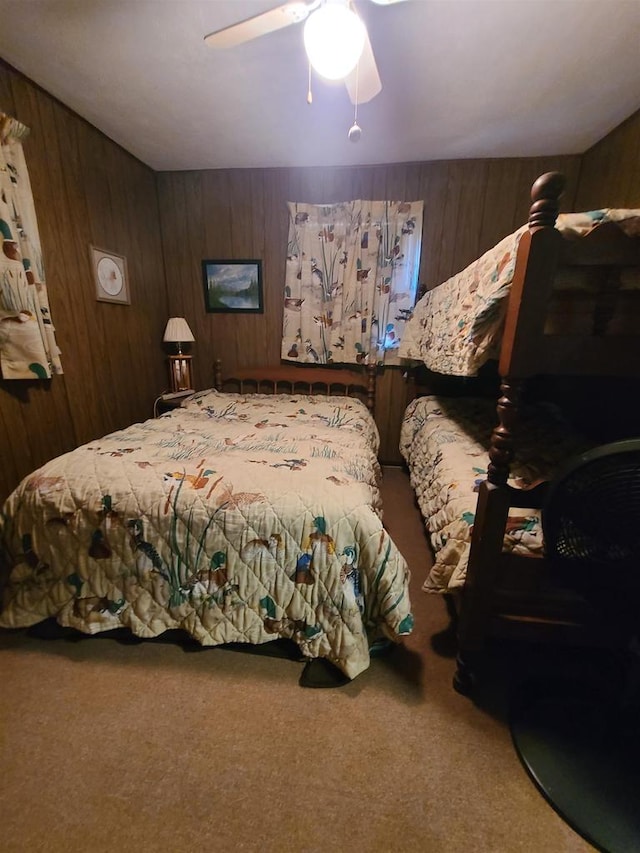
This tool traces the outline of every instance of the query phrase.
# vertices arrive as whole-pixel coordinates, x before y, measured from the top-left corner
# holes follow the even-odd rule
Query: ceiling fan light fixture
[[[323,77],[332,80],[340,80],[347,76],[355,67],[363,51],[366,35],[365,25],[357,14],[341,3],[326,3],[308,17],[304,26],[304,44],[310,62],[315,71]]]

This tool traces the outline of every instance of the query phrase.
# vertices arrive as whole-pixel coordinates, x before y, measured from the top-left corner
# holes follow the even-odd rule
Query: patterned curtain
[[[2,244],[0,255],[0,372],[3,379],[23,379],[46,378],[63,373],[50,314],[35,210],[30,182],[21,141],[29,132],[27,127],[0,112],[0,237]]]
[[[398,364],[397,350],[406,320],[410,317],[416,298],[420,260],[423,211],[423,202],[371,201],[356,200],[332,205],[288,204],[290,217],[283,318],[282,359],[301,362],[334,363],[377,363]]]

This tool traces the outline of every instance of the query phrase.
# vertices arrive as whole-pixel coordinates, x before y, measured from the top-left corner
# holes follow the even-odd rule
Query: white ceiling
[[[0,56],[156,170],[252,167],[372,164],[461,158],[527,156],[583,152],[640,107],[640,0],[413,0],[385,7],[363,0],[355,3],[368,28],[383,85],[383,92],[357,110],[363,133],[358,144],[346,139],[355,114],[344,86],[315,79],[313,106],[306,104],[307,70],[300,23],[224,52],[205,46],[203,35],[278,5],[275,0],[0,0]]]

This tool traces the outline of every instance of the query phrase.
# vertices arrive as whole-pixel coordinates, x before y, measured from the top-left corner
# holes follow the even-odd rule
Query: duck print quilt
[[[518,245],[522,236],[529,228],[525,225],[506,237],[466,268],[437,287],[427,292],[416,305],[411,317],[406,324],[398,352],[399,357],[422,362],[432,371],[456,376],[475,376],[485,362],[498,356],[508,298],[515,271]],[[626,235],[637,236],[640,232],[640,209],[603,209],[583,213],[559,214],[555,227],[568,239],[576,239],[586,235],[602,224],[615,223]],[[638,283],[630,276],[625,288],[638,289]],[[618,311],[625,311],[622,302]]]
[[[0,516],[0,546],[11,573],[4,589],[0,626],[21,628],[54,616],[60,624],[91,634],[124,626],[140,637],[154,637],[169,629],[182,628],[203,645],[243,642],[258,644],[280,637],[292,638],[307,658],[326,657],[352,679],[369,666],[369,643],[381,637],[397,640],[412,630],[407,565],[382,525],[378,483],[378,433],[370,413],[359,400],[343,397],[225,394],[209,391],[196,394],[180,409],[93,441],[49,462],[24,480],[6,501]]]
[[[496,402],[488,399],[426,396],[413,400],[407,408],[402,424],[400,448],[409,468],[411,482],[428,531],[435,556],[434,564],[422,587],[429,592],[450,592],[464,585],[480,484],[486,478],[492,429],[497,425]],[[587,448],[587,442],[573,431],[558,409],[551,404],[541,403],[523,408],[520,415],[520,428],[509,483],[516,488],[529,489],[550,478],[563,461]],[[540,510],[510,508],[503,550],[528,556],[541,556],[543,546]]]

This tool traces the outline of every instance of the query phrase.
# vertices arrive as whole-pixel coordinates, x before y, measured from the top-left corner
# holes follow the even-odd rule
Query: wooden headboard
[[[280,364],[269,367],[241,368],[234,369],[227,374],[223,374],[221,359],[215,361],[214,386],[219,391],[246,393],[294,393],[355,396],[363,400],[373,415],[375,409],[377,365],[368,365],[361,371],[311,365],[303,366]]]

